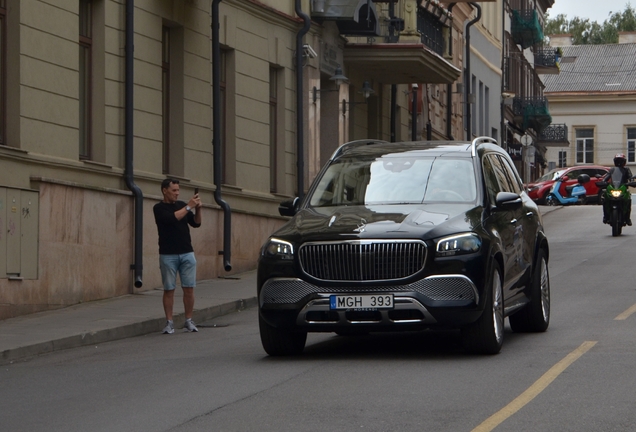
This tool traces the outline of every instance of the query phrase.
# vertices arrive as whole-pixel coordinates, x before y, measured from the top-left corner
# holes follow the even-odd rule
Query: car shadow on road
[[[404,359],[413,358],[418,360],[423,358],[440,359],[464,358],[472,355],[464,350],[461,344],[460,330],[424,330],[422,331],[391,333],[393,332],[372,333],[364,335],[341,336],[335,334],[327,340],[312,343],[310,334],[304,351],[301,357],[308,360],[313,359],[347,360],[356,359],[384,359],[397,358]],[[514,334],[508,328],[504,337],[509,340],[514,338]]]
[[[448,330],[435,329],[409,332],[379,332],[366,334],[341,336],[334,333],[309,334],[305,348],[302,354],[298,356],[282,357],[267,357],[271,360],[282,360],[286,359],[303,360],[349,360],[424,359],[462,360],[468,357],[492,357],[466,352],[462,346],[459,330]],[[502,353],[507,350],[514,350],[515,345],[524,344],[523,340],[533,334],[519,333],[514,333],[507,324],[504,330],[504,342]],[[320,341],[313,342],[312,338],[321,337]]]

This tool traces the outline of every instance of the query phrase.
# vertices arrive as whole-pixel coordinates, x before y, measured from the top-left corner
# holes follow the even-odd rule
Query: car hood
[[[547,181],[528,183],[527,184],[527,188],[531,188],[531,187],[548,185],[552,184],[556,181],[552,180],[547,180]]]
[[[273,235],[281,236],[293,241],[323,241],[349,239],[382,238],[415,238],[426,239],[448,234],[473,230],[481,221],[481,208],[470,204],[444,204],[360,206],[308,208],[300,211],[284,226]]]

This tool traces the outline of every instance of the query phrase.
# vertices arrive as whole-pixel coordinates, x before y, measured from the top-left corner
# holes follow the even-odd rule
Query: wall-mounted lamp
[[[330,81],[334,82],[336,86],[336,89],[319,89],[314,85],[312,92],[313,99],[313,103],[317,102],[319,92],[328,92],[339,91],[340,86],[349,82],[349,79],[343,75],[342,69],[338,66],[337,66],[332,77],[330,77]]]
[[[334,74],[331,78],[330,76],[330,81],[334,81],[336,85],[336,86],[339,90],[340,85],[345,84],[349,82],[349,80],[345,75],[344,77],[343,72],[340,66],[337,66],[335,70]]]
[[[344,116],[347,111],[347,103],[350,107],[360,104],[366,104],[368,103],[367,99],[375,92],[368,81],[364,81],[363,86],[360,92],[364,97],[364,102],[358,102],[342,100],[342,112]]]

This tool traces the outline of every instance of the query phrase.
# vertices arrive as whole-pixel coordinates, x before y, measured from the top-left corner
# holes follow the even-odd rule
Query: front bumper
[[[348,327],[366,327],[370,330],[392,330],[441,326],[460,326],[475,321],[481,313],[479,306],[479,293],[474,283],[465,275],[454,274],[439,276],[431,276],[408,284],[379,286],[318,286],[298,278],[273,278],[266,280],[259,292],[259,307],[261,316],[273,326],[291,328],[302,328],[307,331],[334,331]],[[339,310],[330,309],[329,296],[335,294],[341,295],[380,294],[394,294],[394,307],[390,309],[359,310],[355,309]]]

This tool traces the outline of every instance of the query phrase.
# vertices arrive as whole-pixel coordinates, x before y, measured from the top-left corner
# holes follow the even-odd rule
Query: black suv
[[[281,215],[294,217],[270,237],[261,250],[258,266],[259,325],[262,344],[268,355],[291,355],[303,352],[308,332],[332,332],[349,335],[381,331],[408,331],[432,328],[460,328],[463,346],[470,352],[492,354],[499,352],[503,343],[504,319],[508,316],[512,330],[518,332],[543,332],[548,328],[550,316],[550,295],[548,265],[549,249],[538,207],[528,196],[509,156],[493,139],[482,137],[471,142],[439,141],[392,143],[374,140],[354,141],[341,146],[320,172],[302,203],[297,199],[286,201],[278,207]]]

